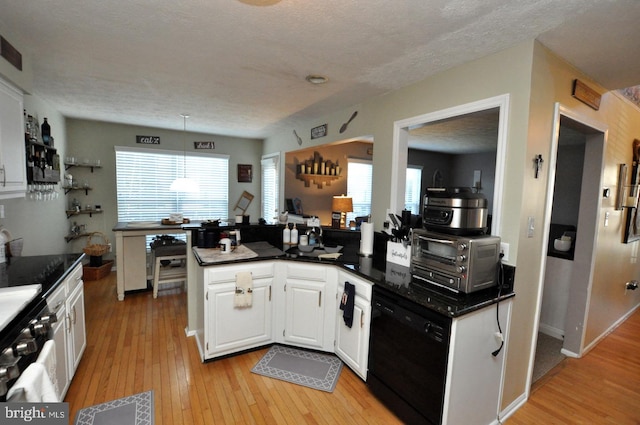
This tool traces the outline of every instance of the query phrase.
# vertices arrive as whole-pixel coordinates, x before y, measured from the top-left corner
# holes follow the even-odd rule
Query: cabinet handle
[[[364,326],[364,313],[365,312],[361,311],[361,315],[360,320],[361,328],[365,327]]]
[[[2,186],[5,187],[6,187],[6,174],[5,165],[3,164],[1,168],[3,175],[3,181]]]
[[[73,324],[74,326],[77,322],[77,317],[76,306],[74,306],[73,309]]]
[[[71,319],[70,314],[67,314],[65,317],[65,321],[67,325],[67,329],[66,327],[67,333],[71,333]]]
[[[269,293],[268,300],[271,301],[272,288],[270,284],[269,286]]]
[[[319,303],[319,307],[322,307],[321,303],[322,297],[322,291],[320,291],[319,294],[319,300],[318,298]]]

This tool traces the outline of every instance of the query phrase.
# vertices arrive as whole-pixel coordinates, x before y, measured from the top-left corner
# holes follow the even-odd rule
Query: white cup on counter
[[[219,241],[220,247],[220,252],[223,254],[229,254],[231,251],[231,239],[227,238],[224,238]]]
[[[300,235],[299,240],[299,245],[305,246],[308,245],[308,236],[306,235]]]

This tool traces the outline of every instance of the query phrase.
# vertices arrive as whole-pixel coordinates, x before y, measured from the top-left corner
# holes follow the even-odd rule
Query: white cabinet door
[[[59,400],[63,401],[65,395],[70,384],[70,380],[68,370],[67,354],[68,340],[68,324],[65,305],[63,302],[56,312],[58,322],[53,324],[53,339],[55,344],[56,362],[56,379],[57,383]]]
[[[351,329],[346,325],[343,316],[343,311],[338,309],[338,313],[336,330],[335,353],[353,370],[366,382],[368,360],[370,324],[371,316],[371,305],[361,297],[355,296],[354,303],[353,321]]]
[[[272,278],[253,279],[252,303],[250,307],[235,308],[234,303],[236,286],[234,282],[209,284],[206,296],[206,334],[205,349],[207,358],[218,356],[270,343],[272,338],[272,325],[271,290]]]
[[[83,286],[81,282],[76,288],[69,298],[67,306],[67,315],[69,319],[70,332],[69,345],[69,374],[71,379],[74,375],[83,353],[86,345],[85,311]]]
[[[326,300],[325,282],[294,279],[287,279],[285,290],[286,303],[285,308],[285,327],[284,342],[300,346],[323,349],[324,345],[325,308]]]
[[[0,79],[0,198],[23,197],[26,191],[26,171],[23,101],[23,94]]]
[[[354,301],[353,322],[351,328],[347,326],[343,318],[344,312],[337,307],[335,343],[334,349],[336,354],[355,372],[364,380],[366,380],[368,368],[368,360],[371,312],[371,283],[358,279],[351,275],[341,271],[339,274],[338,291],[337,292],[339,302],[344,290],[345,282],[350,282],[356,286],[356,294]]]

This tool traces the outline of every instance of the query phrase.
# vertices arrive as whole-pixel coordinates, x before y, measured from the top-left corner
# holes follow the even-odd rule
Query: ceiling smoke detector
[[[324,76],[320,75],[309,75],[305,77],[306,81],[312,84],[318,85],[321,84],[328,82],[328,78]]]

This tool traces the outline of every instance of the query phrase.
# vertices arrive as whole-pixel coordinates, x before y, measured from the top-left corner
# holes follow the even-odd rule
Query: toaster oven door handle
[[[454,241],[450,240],[440,239],[423,236],[418,235],[418,237],[419,239],[431,242],[440,243],[449,245],[453,245],[454,243]]]

